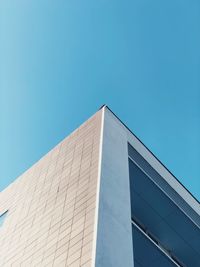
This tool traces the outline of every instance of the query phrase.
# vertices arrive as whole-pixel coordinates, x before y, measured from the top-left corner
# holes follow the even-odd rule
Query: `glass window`
[[[148,266],[155,267],[175,267],[179,266],[174,263],[148,238],[135,226],[133,224],[133,236],[134,256],[134,266],[139,267],[150,267]]]
[[[2,226],[5,219],[8,211],[4,212],[4,213],[0,215],[0,228]]]
[[[182,262],[186,262],[185,258],[187,255],[183,253],[184,249],[187,250],[188,255],[192,255],[194,250],[184,243],[183,236],[188,233],[187,229],[191,229],[189,220],[168,196],[164,193],[144,170],[140,167],[129,157],[129,167],[130,189],[131,210],[132,224],[136,223],[137,227],[133,226],[133,239],[134,261],[136,267],[161,267],[159,266],[166,267],[183,266]],[[199,266],[197,265],[191,265],[192,266]],[[147,255],[144,257],[141,255]]]

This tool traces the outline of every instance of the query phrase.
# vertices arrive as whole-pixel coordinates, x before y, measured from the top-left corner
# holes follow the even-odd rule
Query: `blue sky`
[[[166,1],[154,0],[109,0],[92,1],[88,0],[47,1],[41,0],[8,0],[0,2],[0,156],[0,191],[4,188],[96,111],[105,102],[200,201],[200,48],[200,4],[199,0],[170,0]]]

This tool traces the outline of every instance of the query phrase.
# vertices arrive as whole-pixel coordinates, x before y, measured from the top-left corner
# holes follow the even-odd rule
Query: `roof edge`
[[[189,188],[188,190],[179,179],[167,168],[149,148],[140,140],[120,118],[108,107],[109,106],[105,104],[101,106],[100,109],[105,108],[106,108],[112,113],[114,117],[116,117],[121,124],[138,140],[147,150],[147,151],[151,153],[154,158],[160,163],[179,184],[185,189],[198,204],[200,204],[200,200],[197,199],[189,190]]]

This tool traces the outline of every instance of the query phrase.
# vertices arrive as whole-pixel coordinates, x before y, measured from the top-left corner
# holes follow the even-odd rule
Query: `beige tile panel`
[[[13,183],[0,193],[0,214],[9,209],[5,222],[0,229],[0,267],[21,267],[36,266],[87,267],[91,266],[96,200],[96,192],[98,171],[99,151],[102,112],[101,110],[92,117],[66,138],[22,175]]]

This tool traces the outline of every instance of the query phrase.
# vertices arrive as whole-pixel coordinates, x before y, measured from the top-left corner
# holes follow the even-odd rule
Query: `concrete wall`
[[[128,155],[127,146],[127,135],[120,123],[111,113],[106,107],[105,109],[104,125],[103,134],[102,161],[101,169],[99,205],[98,222],[97,238],[96,259],[96,267],[133,267],[132,231],[131,226],[130,190],[129,187]]]

